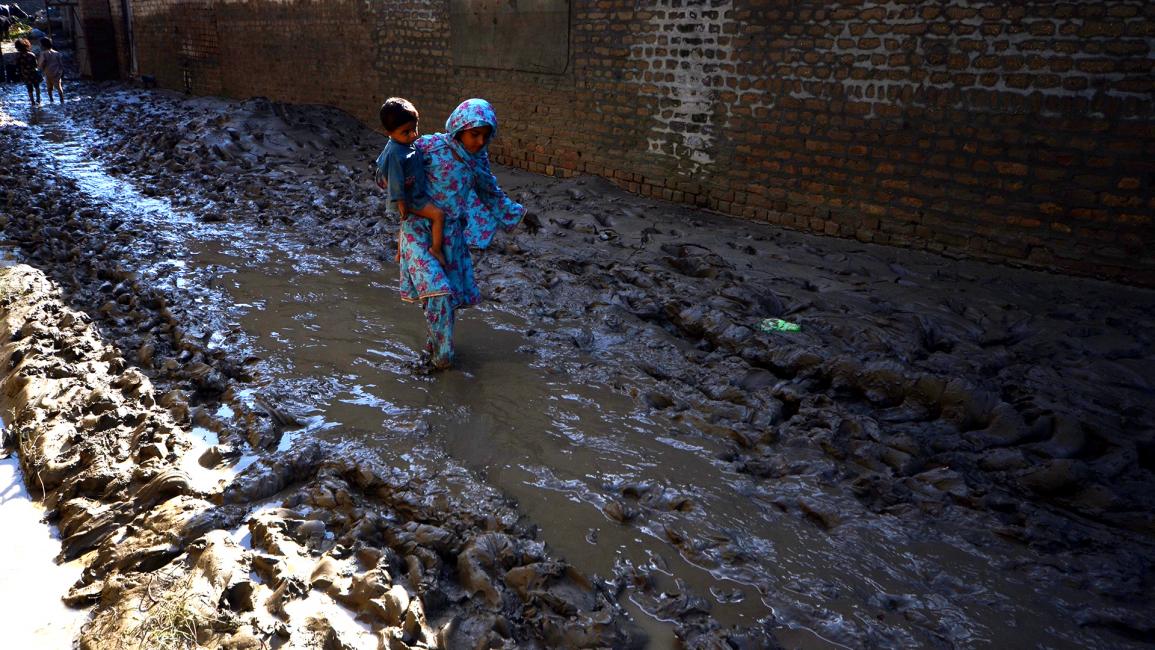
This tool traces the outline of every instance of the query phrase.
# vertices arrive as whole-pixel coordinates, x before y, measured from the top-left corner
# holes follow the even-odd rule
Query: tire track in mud
[[[779,625],[808,627],[847,645],[964,644],[991,633],[993,609],[1011,608],[1021,620],[1049,611],[1072,613],[1081,627],[1059,632],[1059,639],[1092,638],[1104,628],[1141,636],[1146,628],[1137,606],[1150,599],[1149,510],[1131,500],[1148,486],[1150,459],[1142,436],[1119,437],[1105,421],[1083,421],[1103,392],[1072,409],[1060,407],[1064,382],[1047,383],[1058,364],[1029,367],[1068,339],[1031,324],[1031,319],[1077,320],[1097,306],[1032,311],[996,306],[979,281],[985,270],[914,261],[882,263],[834,241],[831,253],[789,234],[714,242],[709,246],[679,244],[704,218],[642,201],[640,208],[585,180],[543,188],[526,181],[525,196],[544,212],[561,250],[519,236],[481,268],[490,297],[530,311],[540,322],[530,337],[546,363],[567,358],[561,348],[573,348],[596,362],[570,368],[576,376],[619,386],[687,432],[685,441],[721,445],[720,460],[751,479],[735,487],[765,518],[788,531],[769,546],[749,545],[741,535],[706,537],[679,529],[680,494],[662,486],[607,479],[592,490],[544,475],[540,483],[595,505],[623,525],[666,540],[691,564],[737,575],[752,562],[802,567],[831,561],[832,571],[789,570],[783,578],[760,570],[743,581],[758,584]],[[293,221],[304,233],[325,220],[316,212],[277,216],[277,185],[249,190],[266,172],[258,168],[236,182],[243,194],[216,187],[208,170],[245,160],[246,130],[206,112],[193,139],[143,121],[102,153],[128,173],[186,165],[175,180],[207,191],[213,198],[265,221]],[[349,187],[343,166],[316,155],[312,182],[285,191],[287,205],[334,204],[319,242],[356,246],[364,233],[381,233],[382,225],[355,217],[374,203],[362,193],[334,197],[335,189]],[[690,591],[657,583],[668,569],[656,559],[647,566],[620,566],[616,576],[650,612],[692,619],[710,605]],[[1150,330],[1133,330],[1131,344],[1108,319],[1098,318],[1085,334],[1122,368],[1150,338]],[[749,327],[760,317],[781,315],[803,320],[805,332],[793,340],[764,338]],[[949,295],[927,309],[927,285],[960,281],[979,285],[978,301]],[[1141,426],[1150,406],[1126,393],[1145,379],[1132,377],[1113,408]],[[190,157],[180,152],[217,126],[223,143]],[[224,384],[200,367],[190,389],[209,394]],[[1077,587],[1051,590],[1060,603],[1047,603],[1023,581]],[[1055,633],[1020,620],[1018,638],[1031,642]],[[987,563],[1001,556],[1012,578],[989,576]],[[550,267],[534,266],[522,251],[551,254]],[[1136,316],[1149,312],[1149,294],[1137,291]],[[880,590],[855,581],[864,577],[891,583]],[[152,176],[159,194],[175,179]],[[1085,607],[1083,588],[1091,588],[1097,604]],[[1005,284],[1038,289],[1017,275]],[[831,271],[805,273],[806,262]],[[768,256],[779,268],[763,271]]]

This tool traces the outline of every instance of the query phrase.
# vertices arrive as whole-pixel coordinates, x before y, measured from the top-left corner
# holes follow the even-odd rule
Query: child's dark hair
[[[418,121],[418,111],[411,102],[403,98],[393,97],[386,100],[380,110],[380,121],[386,131],[392,131],[411,122]]]
[[[27,52],[31,49],[31,45],[29,41],[25,38],[20,38],[15,41],[14,45],[16,49],[20,52]]]
[[[53,44],[51,38],[47,37],[43,37],[40,41],[41,47],[44,49],[53,49]]]

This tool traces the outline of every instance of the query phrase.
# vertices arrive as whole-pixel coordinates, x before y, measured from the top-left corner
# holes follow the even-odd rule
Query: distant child
[[[383,188],[388,189],[390,203],[396,206],[403,218],[407,215],[414,215],[431,221],[431,244],[430,251],[444,268],[445,262],[443,252],[444,212],[432,202],[427,188],[425,167],[422,153],[413,145],[419,135],[418,129],[419,115],[412,103],[402,98],[394,97],[388,99],[380,108],[380,120],[390,140],[377,159],[377,183]]]
[[[64,70],[62,56],[60,52],[53,49],[53,41],[49,38],[44,36],[41,40],[41,52],[38,58],[38,67],[43,73],[46,84],[47,94],[51,104],[53,100],[53,89],[57,91],[61,103],[65,102],[62,87],[62,79]]]
[[[31,44],[26,38],[16,39],[14,44],[17,50],[16,59],[17,74],[26,86],[31,105],[39,105],[41,100],[39,84],[41,80],[36,56],[31,53]]]

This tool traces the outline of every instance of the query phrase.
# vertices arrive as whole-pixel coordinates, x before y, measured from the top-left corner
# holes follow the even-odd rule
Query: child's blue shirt
[[[390,206],[396,208],[397,201],[404,201],[409,210],[420,209],[430,202],[422,153],[412,145],[402,145],[391,139],[376,161],[379,171],[387,180]]]

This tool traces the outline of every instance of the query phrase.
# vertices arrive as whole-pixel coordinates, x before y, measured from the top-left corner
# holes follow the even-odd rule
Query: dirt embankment
[[[594,180],[555,181],[513,173],[505,184],[542,216],[548,227],[540,237],[507,237],[478,264],[487,296],[539,324],[526,334],[541,355],[573,350],[595,362],[580,366],[583,377],[618,386],[660,415],[726,442],[732,470],[750,476],[775,506],[834,534],[849,523],[890,516],[920,530],[971,529],[974,545],[1030,558],[1010,568],[1039,583],[1086,591],[1086,603],[1060,614],[1133,640],[1151,633],[1155,522],[1147,497],[1155,486],[1154,296],[1147,292],[836,241],[821,241],[625,196]],[[88,526],[68,529],[119,541],[73,597],[109,599],[97,620],[125,620],[126,607],[175,566],[231,604],[213,614],[245,623],[222,634],[294,635],[283,618],[244,613],[266,601],[276,610],[312,592],[358,606],[354,578],[376,570],[388,575],[358,612],[388,617],[396,584],[407,592],[414,619],[459,621],[453,632],[529,644],[625,644],[631,635],[600,590],[544,556],[492,494],[477,508],[453,500],[437,488],[453,478],[429,475],[403,479],[366,461],[340,460],[320,443],[266,458],[215,492],[164,469],[179,466],[180,433],[117,421],[128,438],[91,456],[109,481],[75,488],[58,505],[115,490],[104,519],[77,507]],[[104,130],[93,151],[115,171],[207,218],[259,225],[282,221],[316,243],[377,255],[392,228],[365,169],[382,139],[335,112],[250,101],[236,104],[128,92],[71,108]],[[138,237],[77,199],[62,179],[46,177],[8,157],[7,199],[29,207],[5,223],[5,233],[54,275],[73,303],[96,315],[115,347],[165,390],[160,405],[181,423],[217,430],[225,443],[204,457],[208,466],[243,445],[270,450],[286,423],[275,407],[246,411],[229,392],[250,379],[244,357],[204,346],[188,307],[139,280],[131,261],[142,253]],[[258,568],[262,583],[239,587],[205,568],[229,542],[222,533],[248,520],[254,549],[240,549],[237,576]],[[625,485],[606,511],[626,526],[661,517],[670,506]],[[681,537],[671,528],[669,543],[692,562],[724,571],[741,559],[732,547]],[[689,643],[706,643],[711,625],[689,596],[669,608]],[[775,482],[798,476],[816,476],[838,499],[774,493]],[[769,316],[803,323],[797,335],[762,334],[756,324]],[[430,641],[441,627],[401,624],[403,642]],[[770,645],[765,629],[725,633],[733,644]],[[646,600],[646,576],[621,574],[618,583]],[[250,513],[276,494],[276,525]],[[162,502],[189,508],[148,524]],[[290,616],[299,634],[335,634]],[[222,400],[238,412],[229,423],[211,415]],[[861,638],[887,638],[880,623],[866,621]],[[264,555],[309,558],[305,570],[290,560],[262,560]],[[117,536],[152,531],[134,547]],[[184,543],[162,535],[165,530],[189,530]],[[928,644],[943,632],[926,622]]]
[[[82,648],[135,647],[203,647],[260,648],[275,640],[290,647],[476,647],[509,642],[522,647],[620,647],[634,644],[611,599],[565,563],[549,558],[542,545],[517,526],[517,515],[497,496],[471,487],[468,503],[446,489],[465,477],[421,476],[315,442],[260,460],[239,476],[211,469],[219,456],[177,423],[184,401],[171,392],[157,398],[150,380],[101,339],[85,314],[65,307],[44,274],[24,265],[0,271],[0,362],[6,370],[1,386],[8,435],[34,490],[57,520],[63,541],[62,559],[83,558],[88,567],[65,599],[70,604],[96,606],[79,642]],[[354,616],[373,625],[374,633],[352,621]]]

